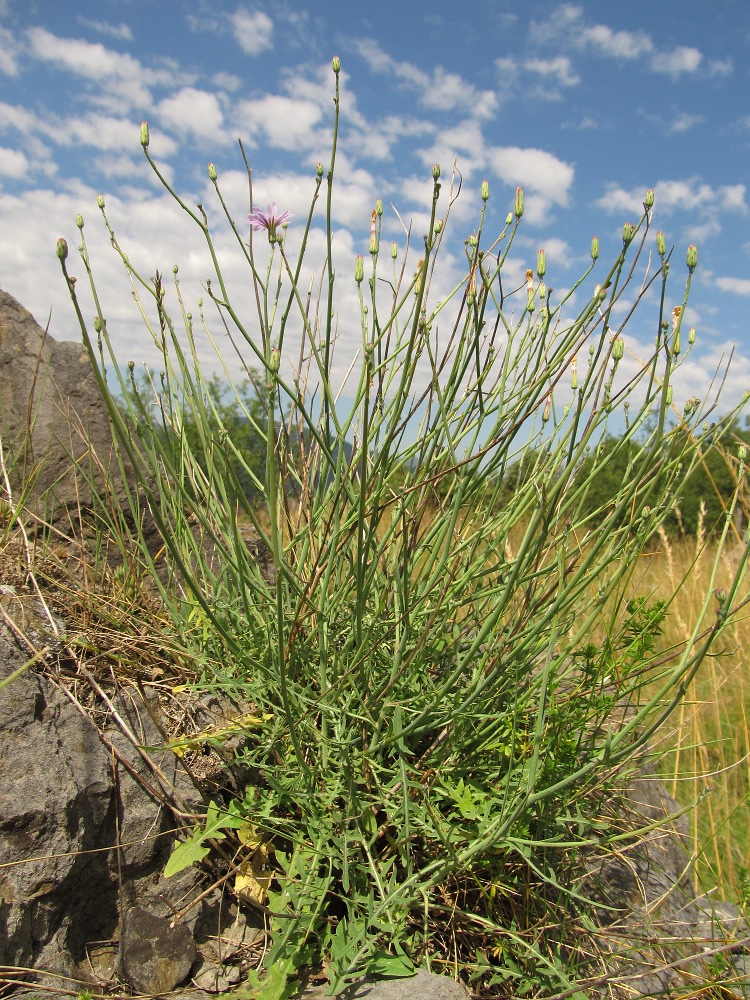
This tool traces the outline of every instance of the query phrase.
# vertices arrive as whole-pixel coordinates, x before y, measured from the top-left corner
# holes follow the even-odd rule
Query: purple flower
[[[268,205],[266,212],[264,212],[259,209],[254,209],[249,215],[247,220],[252,226],[253,231],[257,232],[263,230],[267,230],[269,237],[269,241],[273,242],[276,237],[276,233],[277,227],[286,223],[292,216],[289,211],[278,212],[278,208],[275,202]]]

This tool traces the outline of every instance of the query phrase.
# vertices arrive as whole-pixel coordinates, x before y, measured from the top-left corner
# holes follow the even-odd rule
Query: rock
[[[466,1000],[470,995],[462,985],[449,977],[434,974],[424,969],[418,969],[415,976],[403,979],[375,980],[364,978],[348,987],[341,996],[345,1000]],[[324,997],[326,988],[326,984],[306,989],[298,996],[303,1000]]]
[[[183,924],[172,925],[170,919],[158,917],[141,907],[133,907],[123,915],[120,942],[120,971],[125,981],[141,992],[153,995],[159,995],[170,991],[186,979],[196,956],[196,948],[190,928]]]
[[[98,467],[109,468],[113,454],[109,417],[84,347],[80,343],[55,341],[12,296],[0,289],[0,435],[9,465],[11,485],[17,491],[29,482],[32,469],[35,477],[30,499],[31,506],[40,517],[56,522],[76,516],[80,505],[88,506],[92,499],[84,478]]]

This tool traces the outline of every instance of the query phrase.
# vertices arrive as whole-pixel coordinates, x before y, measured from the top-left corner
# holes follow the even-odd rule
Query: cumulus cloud
[[[493,91],[479,90],[458,74],[447,72],[443,67],[437,66],[429,73],[406,61],[399,61],[388,55],[374,39],[364,39],[356,43],[355,50],[367,63],[372,71],[389,74],[417,93],[420,103],[427,108],[446,111],[466,111],[478,118],[486,119],[493,117],[498,107],[498,99]]]
[[[750,297],[750,279],[744,278],[718,277],[715,280],[717,287],[722,291],[727,292],[745,297]]]
[[[745,198],[747,187],[743,184],[712,186],[695,177],[685,180],[662,180],[653,185],[656,211],[668,214],[681,210],[713,212],[717,208],[723,211],[745,214],[748,208]],[[645,189],[626,189],[611,183],[606,186],[606,192],[596,201],[596,205],[611,213],[623,211],[641,213]]]
[[[179,137],[190,135],[205,142],[216,143],[225,143],[228,138],[224,129],[224,117],[217,96],[213,93],[191,87],[181,89],[160,101],[156,108],[159,119],[163,126]]]
[[[18,52],[18,46],[15,38],[11,32],[4,28],[0,28],[0,72],[6,75],[12,77],[17,75],[19,71]]]
[[[570,87],[577,86],[580,82],[580,78],[573,69],[570,58],[566,56],[559,56],[549,59],[534,58],[526,60],[523,65],[525,69],[542,77],[558,87]]]
[[[570,188],[574,179],[574,167],[545,150],[512,146],[495,148],[488,151],[488,159],[495,173],[508,185],[515,186],[521,185],[532,197],[526,201],[526,216],[531,223],[538,224],[545,222],[552,205],[567,206]]]
[[[702,55],[699,50],[692,47],[681,46],[668,53],[659,53],[654,55],[651,61],[651,66],[654,71],[676,77],[684,73],[693,73],[698,69],[702,61]]]
[[[231,24],[234,37],[241,48],[248,55],[255,56],[268,49],[272,49],[273,21],[269,16],[260,10],[251,11],[245,8],[239,8],[231,17]]]
[[[21,152],[17,150],[0,146],[0,174],[7,177],[20,178],[26,175],[29,169],[29,162],[26,156]]]

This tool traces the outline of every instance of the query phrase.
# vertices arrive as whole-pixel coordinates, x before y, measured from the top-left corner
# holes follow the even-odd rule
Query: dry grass
[[[750,608],[740,611],[688,689],[687,694],[663,732],[657,749],[663,754],[660,769],[671,793],[681,804],[698,803],[691,815],[693,842],[697,857],[695,879],[703,892],[718,886],[724,897],[736,895],[750,863],[750,709],[747,698],[750,693],[750,625]],[[634,579],[640,594],[667,599],[676,593],[664,632],[664,647],[685,643],[691,632],[708,590],[729,586],[742,554],[742,544],[728,545],[717,561],[717,546],[704,534],[702,517],[697,537],[670,538],[662,531],[658,548],[643,556]],[[740,602],[748,595],[739,594]]]

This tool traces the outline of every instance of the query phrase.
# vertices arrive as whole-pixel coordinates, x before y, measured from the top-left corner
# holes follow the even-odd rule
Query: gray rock
[[[449,977],[434,974],[424,969],[418,969],[415,976],[402,979],[374,980],[364,978],[348,987],[341,996],[346,1000],[466,1000],[470,995],[462,985]],[[322,985],[306,989],[298,996],[303,1000],[312,1000],[325,996],[326,985]]]
[[[196,946],[190,929],[183,924],[173,925],[169,919],[156,916],[141,907],[134,907],[123,915],[120,943],[120,972],[125,981],[141,992],[153,995],[158,995],[171,991],[186,979],[196,956]]]

